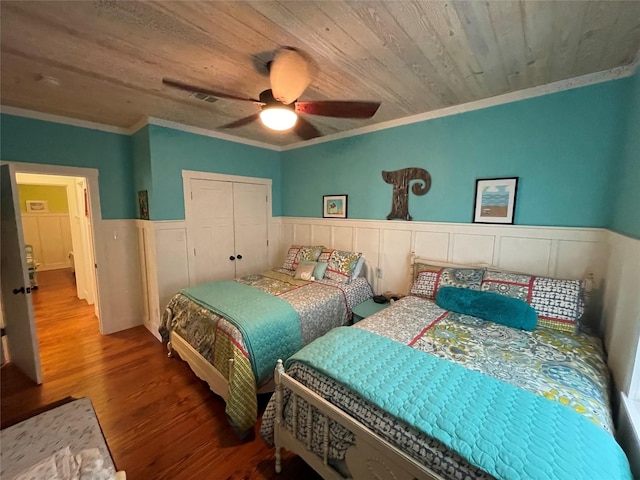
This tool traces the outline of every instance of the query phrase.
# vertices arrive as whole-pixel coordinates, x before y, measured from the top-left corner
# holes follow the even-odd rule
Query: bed
[[[414,276],[412,294],[351,327],[336,329],[303,349],[285,363],[279,362],[276,368],[276,392],[265,411],[260,433],[265,442],[276,447],[276,471],[280,470],[280,452],[283,447],[296,453],[325,478],[442,479],[539,478],[631,478],[627,460],[614,438],[609,399],[609,377],[600,340],[577,329],[582,310],[580,282],[551,279],[481,269],[467,269],[456,281],[456,269],[418,263],[427,274]],[[535,309],[539,325],[530,332],[439,307],[435,300],[439,286],[447,285],[500,294],[510,299],[520,297]]]
[[[124,471],[117,472],[105,439],[90,399],[86,398],[74,399],[70,397],[40,409],[18,423],[3,429],[0,433],[0,442],[2,446],[0,453],[0,477],[4,479],[61,479],[84,478],[111,480],[126,480],[126,475]]]
[[[188,363],[196,375],[208,383],[211,390],[225,400],[227,417],[240,436],[249,431],[258,420],[257,394],[274,391],[273,366],[278,357],[291,355],[300,348],[335,327],[349,324],[352,317],[352,307],[372,297],[372,289],[366,277],[367,273],[364,258],[360,254],[310,246],[291,246],[282,268],[240,278],[234,281],[216,282],[182,290],[171,299],[163,316],[160,332],[169,349],[169,357],[175,352]]]

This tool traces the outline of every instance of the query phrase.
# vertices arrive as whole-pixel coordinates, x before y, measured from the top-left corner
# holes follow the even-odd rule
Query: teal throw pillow
[[[436,304],[446,310],[468,315],[501,324],[506,326],[530,331],[536,329],[538,318],[536,311],[527,303],[518,299],[490,292],[473,290],[463,288],[446,286],[439,289],[436,295]]]

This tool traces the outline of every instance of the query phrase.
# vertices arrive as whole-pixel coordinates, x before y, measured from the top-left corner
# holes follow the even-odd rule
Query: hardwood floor
[[[177,358],[167,359],[165,346],[160,343],[142,326],[107,336],[100,335],[92,307],[76,297],[72,274],[68,269],[38,273],[39,288],[33,295],[44,382],[37,387],[10,363],[1,369],[0,411],[2,423],[6,424],[39,407],[68,396],[87,397],[91,399],[117,467],[127,471],[127,479],[282,479],[320,479],[318,475],[298,457],[291,454],[284,455],[282,474],[274,473],[274,453],[258,436],[256,426],[254,438],[242,442],[227,423],[224,412],[225,404]]]

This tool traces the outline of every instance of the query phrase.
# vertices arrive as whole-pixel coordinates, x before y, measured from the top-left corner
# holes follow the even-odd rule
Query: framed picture
[[[48,206],[48,201],[42,200],[26,200],[26,211],[32,213],[45,213],[49,211]]]
[[[473,221],[475,223],[514,224],[514,217],[517,189],[518,177],[511,177],[509,178],[483,179],[476,180],[475,199]]]
[[[149,220],[148,196],[148,190],[143,190],[138,192],[139,211],[140,219]]]
[[[323,196],[323,218],[347,218],[347,197],[346,193],[345,195],[327,195]]]

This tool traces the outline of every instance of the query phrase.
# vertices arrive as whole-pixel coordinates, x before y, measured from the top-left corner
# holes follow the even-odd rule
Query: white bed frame
[[[362,424],[285,373],[282,362],[278,360],[274,376],[275,382],[276,416],[274,428],[274,438],[276,453],[276,472],[281,473],[281,449],[284,448],[298,455],[326,480],[368,480],[372,479],[385,480],[443,480],[440,476],[408,456]],[[347,449],[345,460],[346,466],[351,476],[345,477],[328,463],[329,441],[329,419],[333,420],[354,434],[356,443]],[[319,456],[311,450],[312,415],[310,410],[314,407],[325,416],[323,423],[323,455]],[[299,408],[298,401],[300,397],[308,403],[307,426],[308,438],[298,439],[295,435]],[[293,412],[292,431],[286,428],[284,417],[283,391],[284,387],[292,391],[288,402],[293,402]]]
[[[170,328],[169,337],[169,342],[167,343],[168,357],[173,357],[173,353],[176,352],[180,358],[188,364],[197,377],[204,381],[208,384],[211,391],[221,397],[227,402],[229,394],[229,382],[219,370],[218,370],[184,339]],[[275,385],[273,379],[256,391],[259,394],[273,392]],[[229,360],[229,379],[233,378],[234,361],[231,357]],[[168,307],[166,311],[169,316],[167,324],[171,326],[172,312]]]

